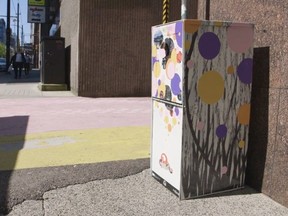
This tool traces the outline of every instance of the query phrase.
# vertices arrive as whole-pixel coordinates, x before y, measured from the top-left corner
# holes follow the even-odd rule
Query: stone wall
[[[288,207],[288,145],[288,77],[287,69],[288,59],[288,44],[287,37],[288,29],[287,24],[288,16],[287,12],[288,6],[288,1],[284,0],[272,1],[274,0],[219,0],[210,2],[210,20],[220,20],[231,21],[250,22],[255,24],[254,61],[254,68],[252,98],[252,105],[250,125],[250,138],[248,154],[248,159],[247,176],[246,180],[247,184],[266,194],[276,201]],[[205,0],[199,0],[198,19],[204,19],[206,9]]]

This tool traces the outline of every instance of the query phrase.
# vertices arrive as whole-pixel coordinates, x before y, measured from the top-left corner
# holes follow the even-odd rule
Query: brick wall
[[[99,97],[150,96],[150,78],[151,70],[150,66],[151,52],[151,26],[161,24],[162,20],[162,1],[146,0],[125,0],[121,1],[115,0],[93,0],[77,1],[63,0],[61,4],[61,36],[65,38],[67,47],[71,44],[71,90],[80,96],[95,97]],[[170,21],[179,20],[181,17],[180,13],[181,9],[181,1],[170,1]],[[192,1],[188,4],[192,11],[187,15],[190,17],[196,16],[197,6],[196,1]]]

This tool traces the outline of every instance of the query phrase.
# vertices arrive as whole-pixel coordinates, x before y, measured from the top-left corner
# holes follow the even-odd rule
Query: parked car
[[[4,58],[0,58],[0,72],[6,71],[6,59]]]

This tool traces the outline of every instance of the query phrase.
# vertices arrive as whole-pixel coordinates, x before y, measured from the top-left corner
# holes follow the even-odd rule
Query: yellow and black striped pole
[[[164,24],[168,22],[169,16],[169,0],[163,0],[163,10],[162,23]]]

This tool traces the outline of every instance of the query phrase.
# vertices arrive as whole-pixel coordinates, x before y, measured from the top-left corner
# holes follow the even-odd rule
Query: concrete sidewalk
[[[288,216],[288,209],[273,201],[266,196],[260,193],[256,193],[253,189],[249,188],[236,192],[198,199],[181,201],[170,192],[151,178],[150,170],[145,170],[138,174],[119,179],[109,179],[97,181],[93,181],[86,184],[75,185],[60,189],[54,190],[44,193],[42,200],[26,201],[20,205],[14,207],[9,216],[24,216],[22,215],[37,216],[41,215],[50,216],[91,216],[140,216],[153,215],[182,216],[187,215],[196,216],[200,215],[213,216],[268,216]]]
[[[69,91],[41,91],[38,89],[38,85],[40,81],[40,73],[39,69],[32,69],[32,70],[28,76],[25,76],[23,72],[21,79],[14,79],[13,71],[10,73],[0,72],[0,98],[23,98],[30,97],[28,98],[35,97],[62,97],[75,96],[74,94]]]
[[[70,91],[58,92],[42,92],[38,90],[39,72],[35,70],[27,79],[16,80],[9,74],[0,74],[0,114],[0,119],[5,120],[5,124],[0,124],[0,150],[17,151],[14,160],[6,169],[13,169],[6,183],[9,206],[13,207],[8,216],[36,216],[43,215],[48,216],[61,215],[65,216],[116,215],[130,216],[139,215],[167,215],[171,216],[190,215],[230,215],[236,216],[247,215],[288,216],[288,209],[274,201],[265,195],[247,187],[245,189],[192,200],[181,201],[163,186],[151,177],[149,166],[149,131],[144,128],[150,128],[151,114],[151,98],[86,98],[76,97]],[[19,139],[19,134],[25,135],[21,144],[15,146],[7,145],[7,139],[2,138],[9,136],[10,140]],[[96,161],[100,156],[122,145],[124,150],[109,154],[101,161]],[[92,147],[89,142],[83,142],[88,136],[94,142]],[[125,144],[129,143],[129,154],[125,154]],[[87,133],[93,134],[98,133],[95,138]],[[145,148],[137,153],[141,146]],[[14,123],[9,120],[17,118]],[[19,124],[18,119],[24,120]],[[148,143],[146,147],[142,142]],[[109,129],[110,133],[103,130]],[[85,158],[91,158],[85,162]],[[5,165],[1,166],[5,171]],[[74,135],[79,133],[79,137]],[[91,157],[86,156],[91,153]],[[101,153],[96,156],[97,152]]]

